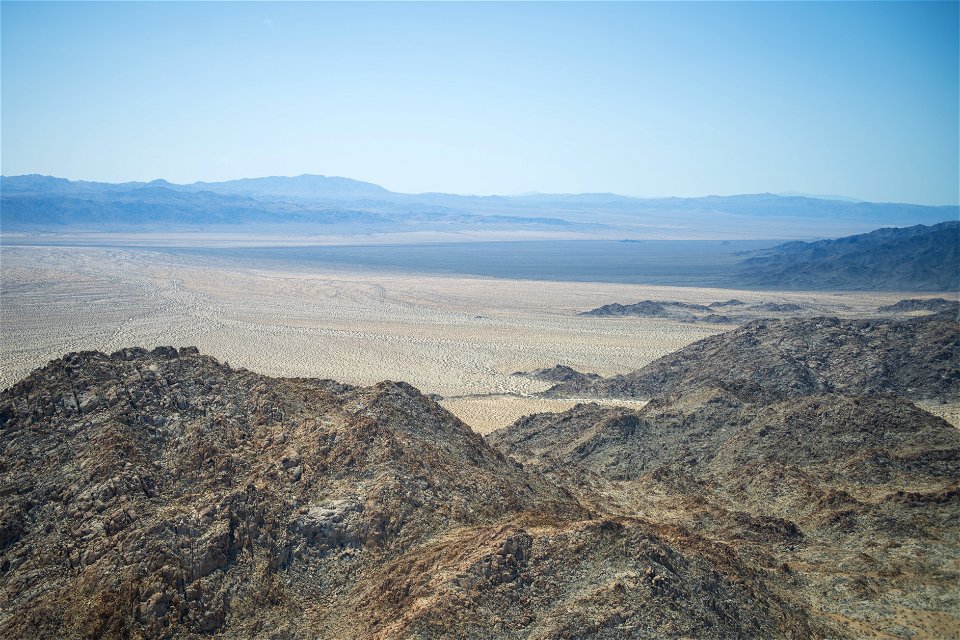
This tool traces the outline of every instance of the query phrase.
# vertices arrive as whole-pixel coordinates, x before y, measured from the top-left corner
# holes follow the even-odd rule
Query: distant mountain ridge
[[[867,231],[882,226],[904,226],[935,223],[960,217],[960,208],[820,199],[794,195],[756,194],[686,198],[638,198],[606,193],[560,194],[530,194],[514,196],[477,196],[437,193],[406,194],[393,192],[375,184],[346,178],[304,174],[296,177],[276,176],[180,185],[161,180],[109,184],[36,175],[0,177],[0,218],[4,231],[81,229],[87,231],[116,230],[118,225],[134,230],[146,225],[187,227],[261,225],[326,225],[324,233],[365,233],[408,229],[409,224],[419,231],[462,231],[477,223],[508,229],[519,223],[528,235],[546,238],[559,232],[593,238],[704,239],[734,238],[809,239],[813,221],[816,235],[834,237]]]
[[[884,228],[865,234],[814,242],[789,242],[769,250],[765,255],[750,257],[741,264],[739,279],[747,286],[768,287],[772,286],[795,289],[812,288],[935,291],[956,291],[960,286],[960,221],[953,220],[930,226],[919,225],[901,229]]]
[[[206,190],[222,193],[231,193],[255,196],[300,197],[322,197],[326,198],[341,197],[347,199],[357,198],[382,197],[392,194],[388,190],[376,184],[340,177],[331,177],[319,175],[304,174],[296,177],[285,177],[275,176],[260,178],[251,178],[220,182],[197,182],[183,187],[192,190]]]
[[[224,194],[244,195],[315,196],[332,197],[338,194],[351,198],[358,196],[367,197],[392,193],[378,185],[346,178],[307,174],[293,177],[274,176],[214,182],[200,181],[188,184],[176,184],[163,179],[156,179],[148,182],[136,181],[121,183],[111,183],[92,181],[72,181],[67,179],[36,174],[18,176],[1,176],[3,192],[26,193],[59,193],[68,194],[126,191],[149,187],[161,187],[173,190],[190,192],[205,191]]]

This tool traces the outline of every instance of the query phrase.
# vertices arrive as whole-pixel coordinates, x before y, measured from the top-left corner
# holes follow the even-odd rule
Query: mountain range
[[[0,223],[4,232],[47,231],[196,231],[249,229],[262,234],[277,232],[339,234],[391,233],[415,231],[438,232],[523,233],[525,237],[643,238],[696,239],[750,238],[807,239],[863,232],[879,227],[930,224],[958,218],[959,207],[865,202],[790,195],[760,194],[682,198],[638,198],[606,193],[476,196],[439,193],[406,194],[393,192],[375,184],[345,178],[308,175],[293,177],[268,177],[180,185],[165,181],[114,183],[74,181],[37,174],[0,178]]]

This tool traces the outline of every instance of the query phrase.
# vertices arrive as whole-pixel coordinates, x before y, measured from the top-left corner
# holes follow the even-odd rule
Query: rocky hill
[[[652,638],[694,636],[704,638],[827,637],[841,628],[811,608],[781,568],[758,562],[751,551],[639,511],[614,510],[505,456],[409,384],[387,382],[361,389],[326,380],[276,379],[233,368],[187,348],[73,353],[48,364],[0,395],[0,637],[117,638],[237,637],[302,638]]]
[[[585,391],[655,395],[641,411],[584,403],[562,414],[535,414],[483,439],[424,394],[399,381],[358,388],[328,380],[271,378],[227,365],[189,348],[73,353],[56,360],[0,394],[0,637],[117,638],[547,638],[778,638],[955,637],[960,631],[956,562],[960,555],[960,431],[895,395],[955,400],[959,391],[958,322],[946,313],[904,320],[844,321],[829,318],[760,322],[699,342],[626,377],[602,379],[561,366],[533,373]]]
[[[526,417],[487,437],[498,449],[525,463],[538,465],[573,464],[612,480],[633,480],[669,467],[716,478],[733,478],[746,467],[778,465],[801,469],[808,476],[824,483],[883,485],[899,474],[926,479],[960,479],[960,432],[942,420],[899,398],[821,394],[768,403],[746,402],[720,389],[707,389],[670,399],[656,400],[639,411],[584,403],[562,414],[539,414]]]
[[[913,318],[847,321],[830,318],[761,321],[695,343],[630,374],[591,382],[567,381],[550,389],[555,395],[586,394],[653,398],[642,410],[583,403],[564,413],[528,416],[486,437],[501,452],[570,492],[586,507],[612,514],[641,514],[728,544],[760,566],[778,567],[786,584],[835,627],[824,637],[960,637],[960,602],[953,563],[960,553],[960,431],[908,401],[911,397],[955,402],[960,395],[960,324],[951,312]]]
[[[825,317],[751,322],[735,330],[707,338],[659,359],[635,372],[591,382],[575,381],[560,383],[549,389],[546,395],[648,398],[706,387],[724,388],[741,397],[778,399],[827,392],[862,394],[893,394],[914,399],[960,399],[960,324],[955,316],[947,313],[902,320],[843,320]]]
[[[691,320],[697,317],[694,313],[711,313],[712,309],[706,305],[691,304],[675,301],[659,301],[646,300],[631,304],[624,305],[617,303],[608,304],[579,314],[585,316],[603,317],[608,316],[632,316],[666,318],[682,320]]]
[[[614,513],[642,513],[730,544],[759,564],[780,568],[787,583],[852,637],[953,637],[960,629],[953,562],[960,550],[960,433],[947,423],[901,399],[824,394],[766,402],[747,402],[722,389],[711,388],[653,401],[640,411],[582,404],[564,413],[529,416],[487,438],[498,449],[577,495],[581,502]]]
[[[557,383],[564,382],[569,383],[574,382],[583,384],[602,380],[602,376],[594,373],[586,373],[580,372],[568,366],[559,364],[552,367],[539,369],[529,372],[518,371],[511,375],[529,377],[544,381]]]
[[[714,302],[708,305],[694,304],[675,301],[662,301],[646,300],[631,304],[611,303],[583,312],[577,315],[592,317],[642,317],[667,319],[683,322],[697,322],[719,324],[737,324],[765,318],[808,316],[816,315],[815,308],[793,303],[766,302],[749,305],[735,299],[723,302]]]
[[[926,298],[924,299],[907,299],[901,300],[896,303],[879,307],[877,312],[884,313],[905,313],[921,311],[936,313],[946,312],[956,315],[960,315],[960,302],[953,300],[949,300],[942,298]]]
[[[954,216],[950,221],[928,226],[920,225],[904,228],[885,228],[864,234],[814,242],[789,242],[757,256],[744,260],[735,279],[745,287],[775,287],[785,289],[853,289],[899,291],[957,291],[960,287],[960,224]]]

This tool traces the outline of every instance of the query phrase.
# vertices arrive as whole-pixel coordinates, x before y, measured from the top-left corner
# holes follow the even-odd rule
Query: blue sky
[[[398,192],[494,193],[607,191],[636,195],[694,195],[792,191],[847,195],[873,200],[956,205],[960,178],[960,82],[957,3],[885,2],[813,3],[50,3],[2,2],[2,173],[37,173],[104,181],[167,179],[175,182],[308,173],[345,176],[375,182]]]

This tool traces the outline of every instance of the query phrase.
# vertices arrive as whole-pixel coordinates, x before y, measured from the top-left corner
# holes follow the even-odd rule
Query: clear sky
[[[404,192],[510,193],[607,191],[635,195],[694,195],[792,191],[845,195],[880,201],[957,204],[960,175],[960,56],[958,2],[582,3],[58,3],[2,2],[2,173],[36,173],[103,181],[166,179],[176,182],[311,173],[352,177]]]

